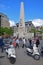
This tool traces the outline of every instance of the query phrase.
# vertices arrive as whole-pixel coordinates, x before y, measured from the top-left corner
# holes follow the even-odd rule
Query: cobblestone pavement
[[[43,65],[43,57],[39,58],[41,59],[37,61],[32,58],[32,57],[27,55],[25,52],[26,52],[26,48],[25,48],[19,47],[21,48],[16,48],[16,56],[17,56],[15,64],[11,64],[9,61],[9,59],[8,59],[6,54],[4,50],[4,54],[3,52],[2,54],[0,49],[0,65],[37,65],[35,64],[39,65]],[[39,41],[41,42],[40,47],[42,43],[43,45],[43,40]]]
[[[3,52],[2,54],[0,50],[0,65],[43,65],[43,57],[39,58],[41,59],[37,61],[32,58],[33,57],[28,56],[25,52],[26,48],[23,48],[19,47],[21,48],[16,48],[16,56],[17,56],[15,64],[11,64],[9,61],[9,59],[8,59],[6,54],[4,50],[4,54]]]

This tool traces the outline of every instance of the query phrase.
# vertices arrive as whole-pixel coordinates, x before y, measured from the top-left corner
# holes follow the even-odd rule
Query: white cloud
[[[11,26],[9,27],[16,26],[15,22],[13,20],[9,20],[10,25]]]
[[[38,26],[43,26],[43,19],[34,19],[32,22],[36,28]]]

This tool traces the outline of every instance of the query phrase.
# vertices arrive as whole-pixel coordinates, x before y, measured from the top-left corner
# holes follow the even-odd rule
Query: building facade
[[[9,20],[7,16],[4,14],[0,12],[0,27],[5,27],[9,28],[10,26]]]

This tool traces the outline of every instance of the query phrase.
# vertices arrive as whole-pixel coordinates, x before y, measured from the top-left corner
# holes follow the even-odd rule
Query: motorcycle
[[[34,44],[32,48],[32,45],[30,48],[30,46],[27,48],[26,49],[27,54],[31,56],[36,60],[39,60],[40,58],[40,54],[37,47],[36,48],[36,44]]]
[[[6,52],[7,56],[10,61],[10,63],[14,64],[16,60],[16,54],[15,49],[13,45],[9,45],[6,50]]]

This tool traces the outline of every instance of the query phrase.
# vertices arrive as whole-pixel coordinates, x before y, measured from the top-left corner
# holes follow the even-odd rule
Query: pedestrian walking
[[[23,44],[22,48],[26,47],[26,42],[24,36],[23,38]]]
[[[40,43],[39,38],[37,37],[34,38],[34,42],[36,45],[36,47],[38,47]]]
[[[13,37],[12,45],[16,48],[16,37]]]
[[[31,38],[29,39],[30,47],[32,47],[32,42]]]
[[[19,49],[19,38],[17,36],[16,43],[16,49],[18,47]]]
[[[37,36],[36,43],[36,47],[38,47],[40,43],[39,38]]]
[[[4,45],[3,38],[0,34],[0,45],[1,51],[2,53],[4,49]]]

